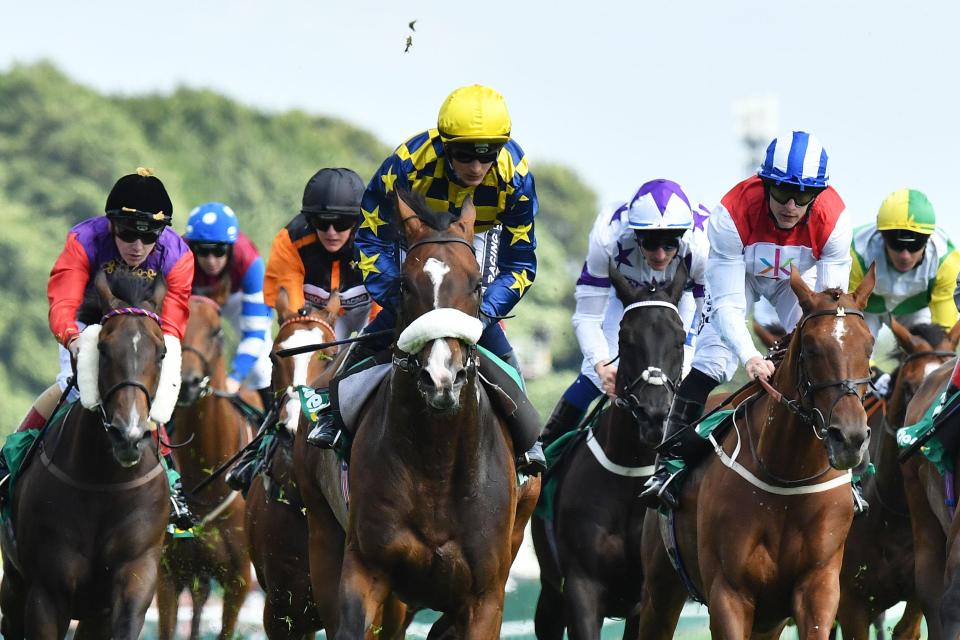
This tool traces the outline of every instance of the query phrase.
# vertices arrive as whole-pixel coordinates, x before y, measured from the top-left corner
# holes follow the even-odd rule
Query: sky
[[[108,93],[129,95],[172,91],[181,86],[212,89],[269,112],[295,108],[343,118],[370,130],[391,147],[435,124],[438,108],[450,90],[469,83],[485,83],[504,93],[513,121],[513,134],[536,169],[537,161],[561,162],[574,168],[606,202],[626,199],[645,181],[663,176],[680,182],[691,196],[712,206],[747,173],[748,158],[738,130],[734,106],[742,99],[759,97],[775,105],[779,130],[803,129],[818,135],[829,153],[831,178],[858,224],[870,222],[887,193],[908,186],[925,191],[937,209],[939,221],[954,238],[960,239],[960,222],[950,199],[957,169],[960,38],[960,2],[830,0],[783,1],[639,0],[631,2],[506,1],[385,3],[368,0],[329,1],[168,0],[162,3],[47,1],[20,4],[5,0],[0,25],[0,71],[41,59],[49,59],[77,81]],[[404,53],[406,36],[413,35],[411,51]],[[415,33],[406,25],[416,18]]]

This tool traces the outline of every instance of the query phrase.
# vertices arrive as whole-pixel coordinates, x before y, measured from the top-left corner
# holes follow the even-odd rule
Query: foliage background
[[[341,120],[297,111],[270,113],[252,109],[211,91],[180,88],[170,95],[106,96],[73,82],[48,62],[14,67],[0,76],[0,338],[0,435],[14,429],[36,395],[55,379],[58,349],[47,325],[46,280],[71,225],[102,212],[106,195],[116,179],[140,166],[151,167],[164,182],[174,203],[174,226],[181,231],[191,207],[209,200],[227,201],[239,214],[244,229],[267,256],[273,235],[297,212],[304,184],[315,171],[324,166],[347,166],[368,177],[392,148],[365,131]],[[573,307],[573,285],[596,209],[596,195],[571,169],[541,161],[531,155],[541,206],[538,227],[538,279],[508,324],[508,333],[521,344],[533,344],[523,337],[537,335],[551,352],[553,367],[548,374],[530,382],[530,395],[545,418],[564,387],[574,379],[580,360],[570,320]],[[430,126],[433,114],[424,114],[424,127]]]

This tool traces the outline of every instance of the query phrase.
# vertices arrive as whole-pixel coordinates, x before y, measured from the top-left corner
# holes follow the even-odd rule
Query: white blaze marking
[[[141,339],[141,335],[142,334],[138,333],[133,336],[132,342],[133,352],[137,353],[138,349],[138,345]]]
[[[294,363],[294,368],[292,384],[287,389],[288,400],[285,405],[286,414],[285,423],[288,430],[292,433],[296,432],[300,414],[300,402],[296,387],[300,385],[306,385],[309,365],[314,353],[309,352],[292,356]],[[320,328],[316,327],[308,330],[302,329],[296,331],[280,345],[281,349],[286,349],[324,342],[324,335]]]
[[[844,324],[843,319],[838,317],[835,320],[834,328],[832,334],[833,336],[842,346],[843,342],[843,338],[846,332],[846,329]]]
[[[425,368],[431,377],[438,390],[439,389],[453,385],[454,376],[451,370],[452,353],[445,339],[440,338],[433,341],[429,358]]]
[[[936,362],[932,362],[925,365],[924,370],[924,378],[930,375],[940,367],[943,363]]]
[[[429,276],[434,287],[434,308],[438,308],[438,302],[439,292],[444,276],[450,271],[450,267],[441,261],[431,257],[426,262],[423,269]]]

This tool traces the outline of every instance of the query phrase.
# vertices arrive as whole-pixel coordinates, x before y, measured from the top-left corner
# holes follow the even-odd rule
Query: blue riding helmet
[[[211,243],[232,244],[236,242],[239,231],[239,224],[236,214],[229,206],[219,202],[210,202],[200,205],[193,209],[189,217],[184,235],[184,239],[192,243]]]
[[[825,188],[829,183],[828,166],[828,156],[820,141],[813,135],[801,130],[776,137],[769,145],[757,176],[778,186],[789,185],[798,187],[801,191],[807,188],[820,189]]]

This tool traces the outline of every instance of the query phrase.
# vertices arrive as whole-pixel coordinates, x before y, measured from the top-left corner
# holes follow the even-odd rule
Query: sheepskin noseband
[[[481,321],[475,317],[453,308],[440,308],[432,310],[417,318],[404,329],[397,341],[398,348],[407,353],[418,353],[427,343],[440,338],[457,338],[469,344],[476,344],[480,338],[483,328]]]
[[[150,418],[157,423],[165,423],[170,420],[178,398],[181,382],[181,343],[176,337],[164,334],[166,352],[162,362],[158,385],[151,407]],[[93,324],[86,327],[80,335],[77,359],[77,384],[82,406],[90,411],[102,404],[99,389],[99,354],[98,345],[102,324]]]

